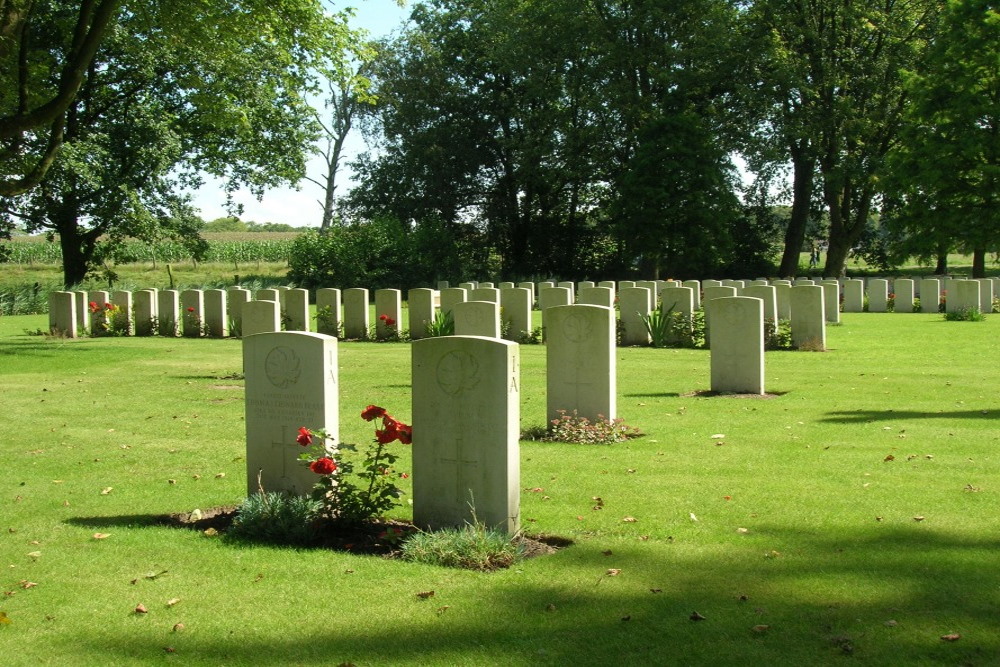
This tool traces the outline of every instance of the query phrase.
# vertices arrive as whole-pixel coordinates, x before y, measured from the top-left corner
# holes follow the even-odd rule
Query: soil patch
[[[363,524],[343,524],[332,522],[321,528],[322,538],[318,547],[358,554],[373,555],[396,559],[401,555],[399,544],[407,535],[419,531],[411,522],[387,519],[382,519]],[[213,530],[222,534],[229,528],[236,514],[237,506],[223,506],[200,511],[201,514],[183,513],[160,516],[157,523],[201,531]],[[573,544],[573,540],[546,534],[522,535],[518,538],[523,546],[525,558],[548,555]]]

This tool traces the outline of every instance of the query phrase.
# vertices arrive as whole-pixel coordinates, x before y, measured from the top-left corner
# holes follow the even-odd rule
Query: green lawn
[[[607,447],[522,442],[522,520],[525,531],[571,537],[575,545],[502,572],[482,574],[327,551],[238,546],[190,530],[154,525],[155,516],[238,503],[245,489],[242,387],[239,341],[112,338],[63,340],[23,334],[48,325],[46,316],[0,317],[0,444],[5,472],[0,478],[0,613],[0,650],[5,664],[99,665],[174,662],[180,664],[533,665],[814,665],[857,661],[873,665],[1000,665],[1000,314],[981,322],[945,322],[939,314],[843,314],[843,325],[828,328],[828,351],[767,353],[767,398],[700,397],[709,384],[708,351],[619,349],[619,414],[647,434],[638,440]],[[404,422],[411,417],[408,344],[344,343],[340,345],[342,438],[356,443],[372,437],[359,412],[369,403],[381,404]],[[545,415],[544,347],[522,346],[522,427],[541,425]]]

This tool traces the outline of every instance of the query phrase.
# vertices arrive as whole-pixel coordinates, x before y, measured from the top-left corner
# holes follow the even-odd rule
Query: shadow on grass
[[[59,339],[59,343],[53,341],[49,343],[8,341],[0,349],[0,356],[23,356],[27,355],[40,356],[54,356],[57,352],[61,354],[68,351],[75,352],[89,352],[95,349],[93,345],[86,342],[75,342],[71,345],[58,344],[73,339]]]
[[[760,526],[754,532],[782,549],[780,557],[751,557],[751,545],[733,546],[747,556],[735,559],[730,554],[629,546],[608,557],[599,546],[547,560],[548,577],[530,584],[520,578],[502,579],[491,586],[488,600],[451,595],[443,582],[435,599],[420,599],[417,590],[389,603],[407,608],[406,617],[377,628],[351,619],[333,619],[288,637],[247,631],[238,617],[229,633],[179,635],[152,645],[146,635],[108,637],[73,634],[74,652],[82,650],[114,660],[118,656],[155,658],[168,645],[178,658],[213,664],[503,664],[507,665],[836,664],[850,657],[871,664],[997,664],[1000,648],[995,609],[1000,569],[987,566],[1000,545],[997,537],[968,538],[920,527],[882,526],[855,530],[799,530],[784,525]],[[961,633],[961,641],[941,641],[949,633]],[[220,609],[238,605],[238,599],[221,602]],[[371,596],[373,591],[358,590],[352,595]],[[611,577],[609,567],[622,568]]]
[[[993,420],[1000,419],[1000,409],[992,411],[972,410],[929,412],[925,412],[902,410],[864,410],[831,412],[818,421],[847,424],[866,423],[876,421],[897,421],[901,419],[962,419]]]

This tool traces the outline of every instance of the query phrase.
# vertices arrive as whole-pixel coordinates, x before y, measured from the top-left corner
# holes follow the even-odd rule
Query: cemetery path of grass
[[[234,546],[215,537],[153,523],[158,515],[238,503],[245,488],[239,342],[144,339],[53,340],[21,333],[45,325],[43,317],[0,318],[0,431],[5,473],[0,479],[0,609],[10,622],[0,625],[0,648],[7,664],[338,664],[375,665],[838,664],[848,659],[876,665],[999,664],[1000,430],[1000,316],[981,323],[948,323],[933,315],[846,314],[843,325],[828,329],[828,353],[777,352],[766,355],[768,398],[707,397],[708,352],[686,350],[619,349],[619,414],[647,435],[613,447],[522,442],[522,519],[526,531],[572,537],[574,546],[496,574],[464,572],[326,551]],[[358,414],[369,403],[381,404],[405,421],[409,416],[409,347],[403,344],[341,344],[341,436],[356,443],[371,436]],[[544,422],[544,347],[522,346],[522,425]]]

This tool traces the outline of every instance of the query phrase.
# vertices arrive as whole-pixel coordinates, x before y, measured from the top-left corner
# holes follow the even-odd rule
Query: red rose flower
[[[298,437],[297,435],[296,441],[300,446],[306,447],[312,443],[312,436],[309,430],[305,427],[300,427]]]
[[[331,459],[327,457],[323,457],[310,463],[310,470],[319,475],[325,475],[333,473],[337,468],[336,463]]]
[[[112,310],[116,307],[111,303],[105,303],[104,306],[106,310]]]
[[[375,419],[386,415],[386,410],[380,406],[370,405],[360,414],[362,418],[367,421],[371,421]]]
[[[99,311],[100,309],[97,303],[93,301],[90,301],[88,306],[91,313],[95,313]]]
[[[387,327],[391,327],[395,326],[396,322],[394,319],[386,317],[384,321],[384,322]]]
[[[412,426],[399,422],[397,425],[398,439],[403,444],[412,444]]]
[[[375,433],[377,441],[382,444],[386,444],[390,443],[398,438],[399,432],[394,429],[387,428],[383,430],[376,429]]]
[[[192,313],[196,310],[195,309],[194,307],[188,307],[187,310],[187,312]]]
[[[389,317],[385,314],[383,314],[379,316],[379,320],[386,322],[388,318]]]
[[[409,474],[404,472],[403,473],[399,473],[399,477],[402,479],[406,479],[409,478]]]

